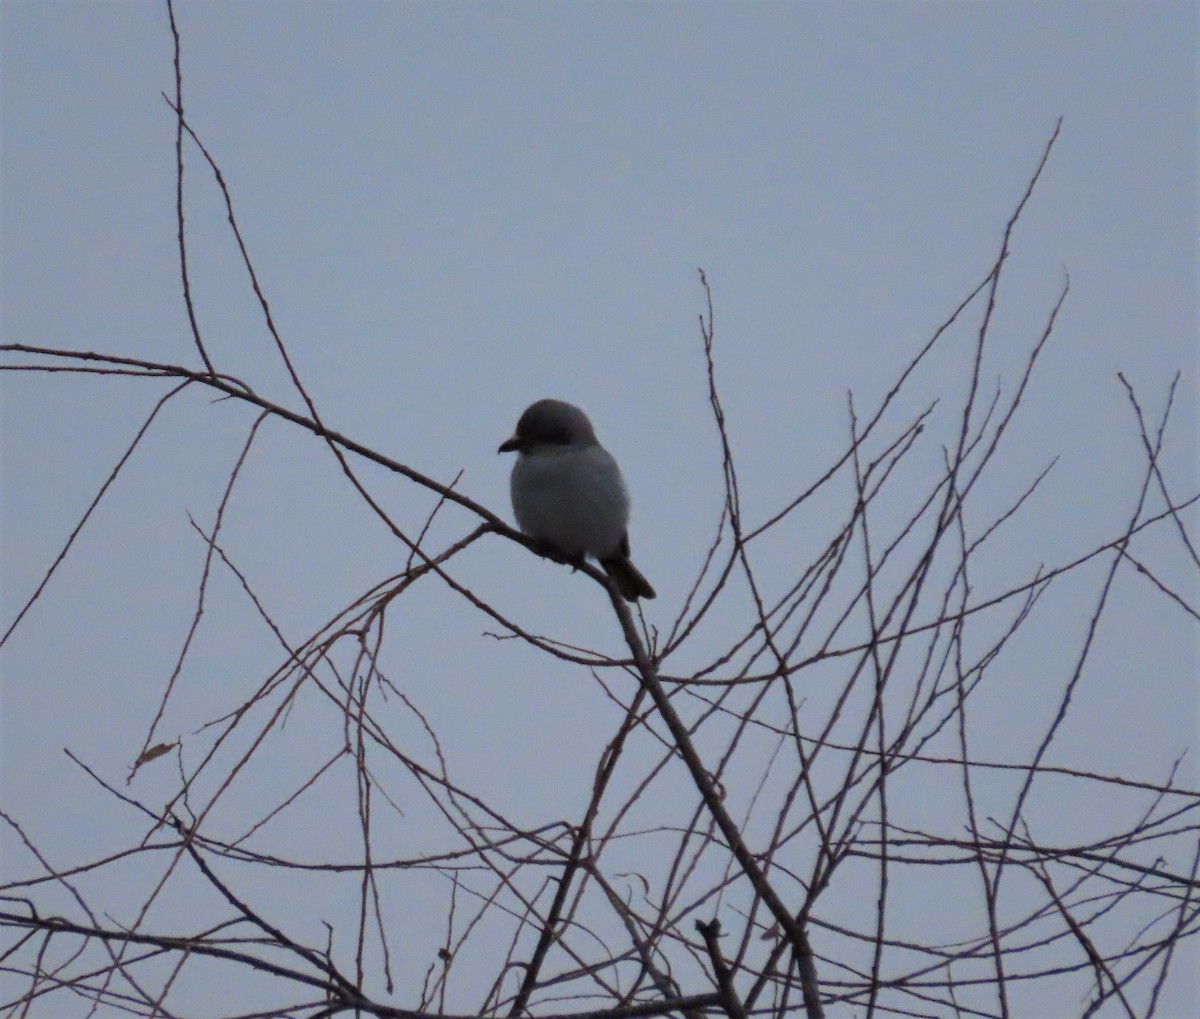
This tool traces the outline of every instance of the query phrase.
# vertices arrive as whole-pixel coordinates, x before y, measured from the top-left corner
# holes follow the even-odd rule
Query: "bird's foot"
[[[565,553],[549,542],[541,541],[535,541],[535,549],[539,555],[552,560],[572,567],[573,570],[577,570],[585,563],[585,556],[581,554],[573,556]]]

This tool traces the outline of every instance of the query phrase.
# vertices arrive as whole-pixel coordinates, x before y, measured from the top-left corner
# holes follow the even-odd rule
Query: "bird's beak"
[[[497,451],[499,453],[518,451],[523,447],[520,441],[515,435],[500,445]]]

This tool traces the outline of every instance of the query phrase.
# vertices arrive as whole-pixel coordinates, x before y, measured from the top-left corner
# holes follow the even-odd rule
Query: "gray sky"
[[[705,268],[716,301],[717,365],[748,518],[759,522],[826,469],[847,440],[846,390],[866,407],[992,265],[1002,231],[1059,116],[1064,129],[1015,240],[988,369],[1010,386],[1069,272],[1072,290],[994,479],[997,509],[1056,455],[1062,457],[990,582],[1003,585],[1117,535],[1133,509],[1144,461],[1118,370],[1155,417],[1176,369],[1184,371],[1165,458],[1181,495],[1196,491],[1196,15],[1192,3],[529,4],[284,3],[180,5],[186,113],[222,168],[276,322],[325,420],[336,429],[447,483],[508,517],[507,460],[494,454],[527,402],[549,394],[581,404],[622,464],[634,498],[634,558],[661,594],[648,618],[665,626],[677,611],[717,524],[722,489],[697,324],[704,300],[695,270]],[[160,4],[5,3],[3,7],[3,340],[197,364],[180,296],[175,235],[171,39]],[[172,404],[1,657],[4,805],[61,864],[128,841],[130,823],[61,753],[64,746],[118,782],[136,754],[190,620],[204,551],[186,514],[208,527],[251,419],[245,410],[192,392]],[[526,822],[571,815],[610,726],[590,719],[611,707],[587,676],[481,635],[491,625],[448,591],[430,584],[423,617],[392,620],[394,679],[431,716],[460,782],[507,803]],[[321,445],[268,423],[238,484],[223,539],[279,622],[298,638],[403,564],[403,551],[359,501]],[[3,625],[7,627],[163,389],[157,382],[3,376]],[[1159,782],[1196,736],[1196,642],[1186,617],[1128,579],[1054,760]],[[297,408],[229,238],[219,192],[192,150],[187,161],[193,292],[208,349],[220,369]],[[456,575],[539,632],[615,653],[619,636],[588,581],[489,539],[459,561]],[[279,656],[223,575],[161,734],[185,737],[255,687]],[[1038,671],[1016,668],[996,694],[997,727],[984,755],[1025,760],[1047,718]],[[1087,593],[1053,608],[1028,657],[1061,675],[1090,611]],[[414,532],[432,506],[427,496],[382,471],[363,468],[374,494]],[[959,388],[966,335],[907,405]],[[146,773],[131,788],[152,803],[174,776]],[[1171,561],[1157,565],[1195,603],[1196,577]],[[445,542],[474,524],[448,509],[433,530]],[[680,673],[722,642],[718,628],[675,666]],[[252,815],[255,793],[287,780],[268,772],[237,802]],[[1178,980],[1166,1016],[1188,1015],[1190,987]],[[1037,716],[1020,746],[1022,710]],[[15,848],[0,834],[8,874]]]

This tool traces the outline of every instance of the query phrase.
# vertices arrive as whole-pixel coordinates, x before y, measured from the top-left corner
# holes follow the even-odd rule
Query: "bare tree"
[[[56,1015],[77,999],[108,1012],[152,1016],[435,1016],[465,1005],[473,1015],[605,1017],[672,1015],[1017,1015],[1015,988],[1072,986],[1081,996],[1080,1014],[1153,1015],[1181,945],[1199,928],[1200,795],[1173,780],[1061,767],[1049,762],[1118,584],[1148,581],[1168,611],[1200,616],[1155,564],[1163,555],[1200,567],[1191,533],[1198,494],[1182,494],[1159,467],[1176,385],[1152,418],[1123,377],[1146,468],[1123,529],[999,588],[977,583],[986,557],[1011,555],[1049,466],[1002,502],[982,494],[1069,292],[1066,280],[1029,347],[1016,385],[988,387],[985,365],[1012,239],[1059,133],[1056,127],[980,281],[899,371],[887,395],[866,409],[849,397],[842,455],[765,519],[747,519],[739,497],[739,471],[721,403],[713,296],[703,273],[699,333],[726,491],[720,523],[678,614],[664,631],[649,627],[595,567],[580,568],[606,599],[626,650],[618,658],[530,631],[458,578],[455,561],[478,542],[510,541],[538,551],[492,509],[327,425],[276,328],[219,165],[185,117],[176,33],[177,207],[181,284],[196,354],[189,366],[90,351],[3,344],[6,371],[136,377],[161,396],[2,639],[16,631],[166,404],[199,389],[252,410],[252,422],[210,524],[193,523],[205,554],[192,620],[129,772],[174,767],[179,778],[168,803],[150,803],[78,761],[121,810],[134,810],[125,851],[65,862],[23,836],[19,818],[0,815],[24,841],[35,867],[3,885],[5,1015]],[[438,733],[389,672],[390,625],[436,584],[486,619],[499,671],[514,640],[591,679],[620,712],[576,814],[525,827],[457,780]],[[244,461],[268,421],[308,434],[327,449],[361,500],[407,551],[403,569],[364,591],[300,640],[278,622],[221,531]],[[294,395],[291,405],[261,396],[253,380],[231,377],[209,355],[193,304],[184,213],[184,152],[200,152],[226,201],[229,226]],[[1091,599],[1066,672],[1042,677],[1058,705],[1024,760],[989,760],[975,751],[980,699],[1050,592],[1072,585]],[[274,634],[278,658],[252,691],[180,742],[164,735],[164,720],[217,578],[236,583],[246,614]],[[266,847],[262,835],[286,815],[344,827],[357,844],[353,859],[319,859]],[[1044,835],[1038,818],[1057,797],[1116,802],[1101,834],[1068,845]],[[234,829],[219,808],[266,757],[288,757],[296,780],[286,791],[255,792],[253,823]],[[414,534],[373,495],[361,474],[369,462],[428,494],[428,521]],[[963,351],[960,389],[914,412],[904,403],[934,353],[949,346]],[[323,895],[357,902],[357,921],[316,939],[291,931],[277,904],[281,893],[319,927]],[[149,856],[157,878],[114,918],[105,883]],[[333,750],[319,752],[284,723],[314,710]],[[450,542],[433,543],[431,523],[452,506],[474,522]],[[440,927],[414,925],[397,891],[439,904]],[[407,958],[425,960],[420,983],[394,979],[394,947],[402,929]],[[789,583],[764,582],[761,561],[787,549]],[[399,828],[421,851],[395,855]],[[924,797],[938,800],[937,824],[918,808]]]

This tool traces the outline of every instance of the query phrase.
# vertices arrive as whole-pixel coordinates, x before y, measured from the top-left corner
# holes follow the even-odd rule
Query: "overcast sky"
[[[507,459],[494,454],[526,403],[550,395],[580,403],[623,466],[633,497],[633,556],[660,593],[647,616],[665,626],[678,610],[720,516],[721,475],[699,340],[700,266],[714,289],[717,366],[749,521],[760,521],[826,469],[847,439],[846,392],[876,403],[911,356],[990,269],[1004,228],[1060,116],[1063,130],[1015,239],[988,370],[1011,383],[1069,273],[1071,291],[997,473],[997,507],[1058,455],[1017,556],[996,566],[1000,584],[1116,537],[1132,512],[1143,467],[1140,439],[1116,371],[1124,372],[1154,416],[1177,369],[1183,373],[1164,460],[1182,494],[1196,491],[1196,13],[1193,3],[511,3],[181,3],[186,114],[222,168],[276,323],[327,424],[439,480],[508,517]],[[180,294],[175,232],[172,37],[160,3],[4,3],[2,10],[2,341],[95,350],[198,366]],[[129,841],[129,823],[61,753],[65,746],[118,782],[137,752],[191,619],[204,551],[187,514],[208,527],[252,417],[197,391],[172,404],[1,657],[4,807],[63,864]],[[503,800],[510,784],[528,822],[570,814],[609,727],[588,728],[602,696],[586,676],[481,636],[489,623],[447,590],[429,585],[427,620],[394,623],[398,674],[445,738],[463,783]],[[270,423],[245,468],[224,538],[279,622],[298,639],[402,564],[404,552],[359,501],[319,443]],[[155,381],[3,375],[2,619],[6,629],[164,388]],[[1129,586],[1058,761],[1158,781],[1197,737],[1196,643],[1187,618]],[[193,149],[186,162],[193,295],[209,352],[219,369],[298,409],[228,235],[222,198]],[[615,653],[620,637],[587,580],[491,539],[462,559],[457,575],[539,632]],[[185,737],[260,681],[278,656],[225,577],[162,734]],[[363,469],[375,495],[415,533],[433,503],[382,470]],[[961,355],[927,378],[911,407],[961,384]],[[447,510],[433,532],[444,543],[474,525],[465,514]],[[1159,564],[1195,605],[1196,576]],[[1184,978],[1171,990],[1172,1017],[1191,1013]],[[149,800],[172,775],[138,777]],[[585,746],[578,768],[543,768]],[[1065,638],[1076,647],[1087,601]],[[1029,747],[986,749],[1021,761]],[[5,873],[17,856],[4,834]]]

